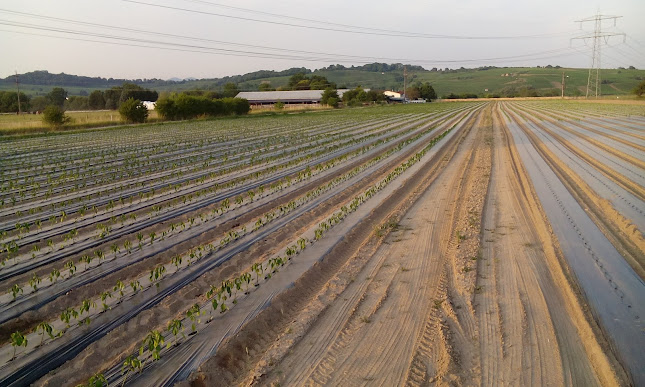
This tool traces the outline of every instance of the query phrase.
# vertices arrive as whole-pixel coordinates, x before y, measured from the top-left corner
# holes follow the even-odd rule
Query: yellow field
[[[95,111],[73,112],[66,112],[66,115],[72,118],[72,121],[64,127],[71,129],[77,128],[118,125],[123,123],[117,110],[112,111]],[[43,114],[27,114],[20,115],[11,114],[2,114],[0,117],[0,132],[14,132],[18,133],[25,132],[29,132],[33,130],[45,129],[48,127],[42,122]],[[157,112],[153,110],[149,112],[149,120],[154,121],[158,120]]]

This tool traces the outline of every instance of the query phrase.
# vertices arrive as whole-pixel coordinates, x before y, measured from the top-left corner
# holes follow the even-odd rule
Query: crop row
[[[341,206],[340,210],[335,212],[314,230],[312,239],[299,238],[295,244],[286,247],[283,257],[279,255],[260,263],[256,263],[247,271],[235,278],[225,281],[221,285],[213,286],[206,296],[206,300],[202,305],[196,304],[190,307],[185,313],[186,318],[171,320],[167,326],[167,332],[152,331],[147,337],[139,352],[139,356],[132,355],[127,358],[123,370],[125,374],[143,365],[146,356],[152,359],[159,359],[163,343],[173,335],[175,344],[181,341],[178,336],[185,326],[191,326],[191,333],[195,332],[202,312],[207,307],[220,313],[224,313],[237,303],[237,296],[244,285],[249,292],[249,286],[254,276],[257,287],[261,284],[259,280],[268,281],[277,270],[289,262],[296,254],[304,249],[306,245],[322,238],[325,232],[333,226],[343,220],[346,215],[354,211],[363,203],[369,199],[421,159],[434,144],[450,132],[451,128],[429,142],[427,146],[392,171],[387,176],[358,196]],[[146,286],[153,286],[168,269],[155,269],[150,274]],[[92,306],[92,301],[85,301],[79,309],[77,320],[82,323],[88,317],[83,317],[83,313],[87,314]],[[197,253],[193,252],[195,259],[199,259],[202,251],[198,248]],[[138,289],[141,284],[134,283],[134,288]]]
[[[241,206],[263,197],[269,196],[270,192],[261,190],[256,194],[252,189],[245,194],[238,196],[234,204],[225,200],[219,208],[212,211],[211,215],[202,216],[198,219],[194,218],[189,219],[189,224],[173,224],[159,236],[161,240],[171,237],[175,233],[182,232],[186,227],[191,228],[218,218],[222,214],[232,208]],[[299,172],[294,181],[287,179],[283,180],[285,187],[304,181],[339,163],[362,154],[379,145],[377,142],[368,147],[364,147],[350,154],[345,154],[318,166],[312,170],[308,168],[304,172]],[[329,189],[332,184],[336,184],[343,180],[347,179],[380,160],[387,157],[401,149],[405,146],[417,140],[429,131],[425,130],[402,142],[395,147],[373,158],[369,161],[356,168],[349,173],[333,180],[327,188]],[[50,283],[57,281],[59,277],[65,278],[65,273],[70,271],[73,273],[77,271],[76,265],[69,260],[62,268],[53,270],[50,276]],[[98,250],[94,252],[94,256],[86,255],[80,258],[79,265],[84,262],[86,267],[91,267],[90,263],[96,258],[98,262],[109,256],[109,252]],[[119,251],[130,253],[136,241],[126,240],[122,248],[115,244],[110,247],[115,259]],[[137,234],[139,250],[145,245],[152,245],[157,236],[154,232],[147,237],[140,233]],[[28,283],[34,290],[41,289],[40,278],[34,275]],[[24,286],[15,285],[9,290],[15,298],[21,292]],[[282,189],[283,182],[279,182],[272,192],[276,192]],[[300,199],[313,197],[311,191]],[[322,192],[321,187],[313,192],[318,193]]]
[[[181,192],[175,195],[176,198],[172,205],[181,205],[185,204],[187,200],[191,201],[193,197],[198,197],[202,195],[212,194],[219,188],[223,188],[228,187],[225,185],[218,185],[218,183],[213,184],[204,179],[200,180],[192,183],[201,190],[200,191],[194,192]],[[42,232],[53,228],[62,231],[61,227],[63,226],[61,220],[65,221],[68,216],[66,213],[62,212],[60,216],[50,219],[50,225],[46,227],[42,222],[37,221],[36,224],[37,228],[29,225],[30,224],[19,224],[20,229],[18,235],[21,239],[28,235],[21,235],[20,231],[30,232],[27,230],[32,227],[31,233],[35,235],[43,235]],[[107,210],[118,210],[126,207],[127,203],[121,200],[117,204],[113,204],[114,202],[108,203]],[[118,221],[124,224],[128,219],[124,219],[124,215],[114,214],[114,213],[107,217],[113,224]],[[66,222],[70,232],[74,232],[80,225],[75,225],[76,221],[71,219]],[[148,207],[152,208],[151,213],[160,213],[162,205],[155,205],[155,203],[149,203]],[[234,186],[240,182],[248,179],[244,178],[240,178],[228,186]],[[106,225],[98,225],[104,238],[106,236],[104,232]],[[97,216],[100,216],[99,211],[94,207],[94,215],[93,219],[98,219]],[[73,239],[74,235],[64,235],[65,243],[69,239]],[[263,174],[263,172],[255,172],[252,176],[256,178]],[[329,147],[326,150],[320,151],[318,155],[329,153]],[[85,209],[81,208],[80,212],[81,218],[85,215]],[[297,162],[310,161],[310,158],[302,158]],[[278,168],[272,168],[264,172],[275,172]],[[349,142],[354,143],[358,142],[361,138],[357,139],[355,138]],[[175,185],[173,188],[175,194],[178,190],[179,186]],[[294,162],[281,166],[283,167],[290,166]],[[147,198],[141,197],[139,204]],[[48,242],[51,248],[53,242]],[[140,209],[146,205],[139,205]],[[389,140],[396,136],[390,136]],[[26,241],[30,239],[28,238],[23,240]],[[156,202],[159,202],[159,197]],[[15,250],[15,245],[13,249]]]

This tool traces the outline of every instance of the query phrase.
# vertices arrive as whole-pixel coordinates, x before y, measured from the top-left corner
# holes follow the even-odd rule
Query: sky
[[[397,1],[370,0],[282,1],[239,0],[48,0],[6,1],[0,2],[0,77],[37,70],[59,73],[132,79],[157,78],[212,78],[263,70],[281,70],[293,67],[318,68],[338,63],[347,66],[376,62],[417,64],[428,69],[491,66],[530,66],[559,65],[565,67],[588,68],[591,62],[591,39],[571,39],[593,32],[594,22],[578,23],[574,21],[600,14],[623,16],[619,19],[603,21],[602,32],[627,34],[603,38],[602,68],[628,67],[645,68],[645,0],[617,0],[601,3],[585,0],[564,0],[520,1],[516,0],[458,1],[415,0]]]

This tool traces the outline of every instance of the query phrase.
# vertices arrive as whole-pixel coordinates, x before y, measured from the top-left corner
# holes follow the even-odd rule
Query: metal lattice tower
[[[607,43],[609,37],[614,36],[622,35],[625,40],[626,35],[624,33],[604,32],[602,30],[602,26],[603,20],[613,20],[615,27],[616,23],[616,19],[623,16],[613,16],[597,14],[597,15],[576,21],[576,22],[580,23],[580,28],[582,28],[582,23],[589,22],[594,22],[594,32],[589,34],[573,38],[574,39],[582,39],[586,42],[589,39],[593,39],[592,46],[592,62],[589,70],[588,81],[586,91],[586,99],[590,96],[597,98],[601,96],[601,49],[602,45]]]

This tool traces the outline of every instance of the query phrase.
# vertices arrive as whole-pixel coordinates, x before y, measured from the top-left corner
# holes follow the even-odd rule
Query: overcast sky
[[[514,66],[559,65],[569,67],[588,67],[590,63],[591,41],[569,39],[593,30],[593,22],[583,24],[582,31],[575,21],[600,13],[621,16],[615,28],[611,19],[604,22],[602,31],[627,33],[626,43],[621,36],[610,37],[603,49],[603,67],[634,66],[645,69],[645,0],[614,0],[601,3],[587,0],[548,0],[534,1],[486,0],[435,1],[421,0],[394,1],[374,0],[276,1],[244,0],[40,0],[6,1],[0,2],[0,77],[36,70],[46,70],[50,72],[119,78],[208,78],[240,74],[262,69],[277,70],[302,66],[314,69],[338,62],[346,66],[374,62],[402,62],[441,68],[476,67],[481,65]],[[472,39],[492,36],[497,39]]]

